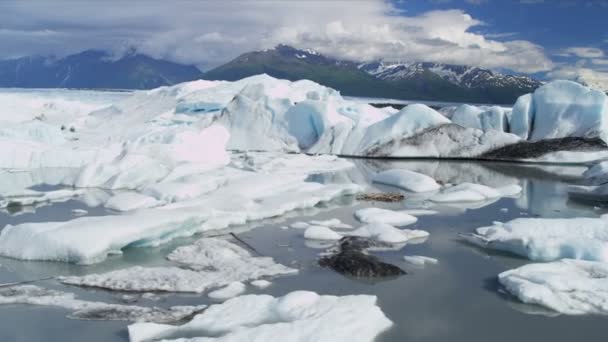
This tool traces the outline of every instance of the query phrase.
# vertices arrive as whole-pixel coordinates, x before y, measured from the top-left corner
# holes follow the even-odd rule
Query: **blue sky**
[[[171,1],[151,0],[147,1],[3,0],[0,5],[0,59],[32,55],[52,55],[61,56],[89,49],[102,49],[112,51],[118,56],[134,47],[140,52],[157,58],[197,65],[203,70],[221,64],[247,51],[270,48],[281,43],[301,48],[310,48],[334,57],[355,60],[423,61],[471,65],[497,70],[533,75],[542,79],[563,78],[584,80],[588,83],[608,83],[608,0],[341,0]]]

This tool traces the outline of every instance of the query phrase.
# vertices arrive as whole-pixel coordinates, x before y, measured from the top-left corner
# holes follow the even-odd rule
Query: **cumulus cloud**
[[[407,15],[385,1],[237,1],[164,2],[80,1],[39,1],[34,5],[30,2],[0,2],[0,58],[36,54],[51,54],[64,55],[92,48],[107,49],[119,52],[133,46],[141,52],[154,57],[195,64],[204,68],[216,65],[247,51],[272,47],[280,42],[302,48],[312,48],[334,57],[361,60],[377,59],[427,61],[474,65],[490,68],[505,68],[521,72],[537,72],[550,70],[553,66],[542,47],[526,40],[496,40],[471,30],[486,24],[459,10],[434,11],[415,16]]]

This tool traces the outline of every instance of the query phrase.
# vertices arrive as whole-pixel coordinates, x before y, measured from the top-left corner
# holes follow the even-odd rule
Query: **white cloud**
[[[566,66],[562,66],[548,73],[547,76],[551,79],[563,79],[572,80],[586,84],[591,87],[605,91],[608,91],[608,71],[602,71],[584,67]]]
[[[608,59],[592,59],[591,62],[596,65],[604,65],[608,66]]]
[[[582,58],[600,58],[604,56],[604,53],[602,49],[591,47],[571,47],[566,49],[565,49],[558,55],[563,56],[574,56]]]
[[[118,52],[130,46],[154,57],[207,66],[216,65],[247,51],[271,47],[279,43],[291,44],[297,47],[316,49],[326,54],[341,58],[429,61],[473,65],[490,68],[506,68],[521,72],[538,72],[553,68],[542,47],[525,40],[498,41],[470,30],[484,23],[459,10],[432,11],[418,16],[406,16],[389,3],[381,0],[348,2],[318,1],[254,1],[146,2],[145,6],[139,2],[89,1],[37,2],[35,6],[26,2],[3,2],[0,18],[4,32],[0,30],[0,57],[52,53],[63,55],[91,48],[111,49]],[[53,33],[41,39],[40,34],[47,31]]]

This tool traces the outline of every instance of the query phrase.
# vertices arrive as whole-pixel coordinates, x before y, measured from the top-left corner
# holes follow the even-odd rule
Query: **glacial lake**
[[[378,306],[395,325],[376,340],[380,342],[415,341],[570,341],[580,339],[584,341],[605,341],[608,334],[608,319],[601,316],[574,316],[558,315],[539,307],[522,304],[501,290],[496,280],[498,273],[530,262],[510,255],[482,250],[462,241],[458,234],[472,232],[475,228],[519,217],[597,217],[608,210],[593,203],[580,203],[568,199],[567,186],[578,181],[578,176],[586,168],[579,166],[550,166],[496,163],[481,163],[446,161],[380,161],[354,160],[357,169],[337,173],[311,176],[308,181],[323,182],[339,182],[352,181],[368,186],[370,191],[389,190],[369,184],[369,175],[382,169],[401,168],[426,174],[444,183],[471,182],[494,186],[518,183],[524,190],[519,198],[505,198],[473,207],[469,205],[435,206],[439,214],[418,217],[417,223],[405,227],[427,230],[431,236],[423,243],[409,244],[398,250],[373,253],[383,260],[399,266],[409,273],[400,277],[386,280],[351,279],[317,265],[318,254],[325,251],[324,247],[305,241],[302,230],[284,227],[294,222],[335,218],[352,225],[360,225],[353,216],[354,210],[366,207],[378,207],[390,209],[422,208],[428,206],[409,193],[403,203],[364,202],[346,198],[303,211],[299,211],[280,217],[229,229],[263,255],[273,257],[276,261],[299,269],[299,274],[275,278],[270,287],[262,290],[248,287],[248,293],[263,293],[279,296],[295,290],[308,290],[330,295],[368,294],[378,296]],[[127,321],[85,321],[66,318],[69,313],[66,309],[28,305],[0,305],[0,341],[21,342],[55,341],[128,342]],[[0,284],[59,275],[80,275],[103,272],[138,265],[150,266],[170,264],[163,258],[175,247],[192,242],[202,236],[176,240],[156,248],[129,248],[120,256],[112,256],[103,263],[87,266],[50,262],[29,262],[0,258]],[[203,294],[159,294],[154,298],[125,297],[123,293],[66,286],[52,280],[34,283],[40,286],[74,293],[78,298],[123,304],[127,302],[145,306],[161,306],[207,304],[216,303]],[[100,207],[89,207],[76,199],[35,208],[32,212],[0,213],[0,226],[37,221],[65,221],[73,218],[72,209],[86,209],[91,216],[116,214]],[[403,255],[421,255],[439,259],[439,264],[418,267],[404,263]],[[208,232],[208,235],[220,235],[226,232]]]

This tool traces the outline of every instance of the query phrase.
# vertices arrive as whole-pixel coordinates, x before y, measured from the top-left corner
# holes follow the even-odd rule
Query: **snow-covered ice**
[[[255,257],[243,248],[230,242],[216,238],[202,238],[192,245],[179,247],[169,254],[167,258],[177,263],[183,267],[168,266],[164,267],[145,267],[137,266],[100,274],[91,274],[80,277],[76,276],[65,277],[60,280],[67,284],[96,287],[125,291],[160,291],[201,293],[208,289],[224,286],[234,282],[241,282],[271,276],[294,274],[298,270],[276,263],[271,257]]]
[[[403,226],[415,223],[417,220],[417,218],[409,213],[405,212],[378,208],[366,208],[355,211],[355,217],[360,221],[364,223],[383,223],[395,226]]]
[[[327,227],[323,226],[316,226],[312,225],[307,228],[304,233],[304,238],[311,240],[328,240],[333,241],[340,240],[343,236]]]
[[[561,219],[539,218],[518,218],[505,223],[495,222],[492,226],[477,228],[474,234],[464,237],[471,242],[485,248],[510,252],[527,258],[534,261],[550,261],[568,258],[608,262],[608,215],[600,218],[571,218]]]
[[[412,192],[425,192],[437,190],[441,187],[435,180],[428,176],[408,170],[398,169],[389,170],[383,171],[374,176],[372,180],[375,183],[383,184],[397,187]]]
[[[297,291],[278,298],[267,295],[245,295],[231,299],[221,304],[211,306],[202,313],[197,315],[189,322],[181,326],[163,325],[151,323],[137,323],[129,326],[129,337],[131,342],[139,342],[176,339],[185,336],[202,336],[188,339],[193,342],[214,341],[283,341],[297,342],[312,341],[326,341],[371,342],[378,335],[392,326],[392,322],[386,317],[377,305],[375,296],[355,295],[338,297],[322,295],[306,291]]]
[[[539,305],[563,314],[573,315],[590,314],[608,315],[608,264],[601,262],[579,260],[563,259],[563,260],[547,263],[538,263],[525,265],[499,274],[498,280],[507,291],[524,303]]]

